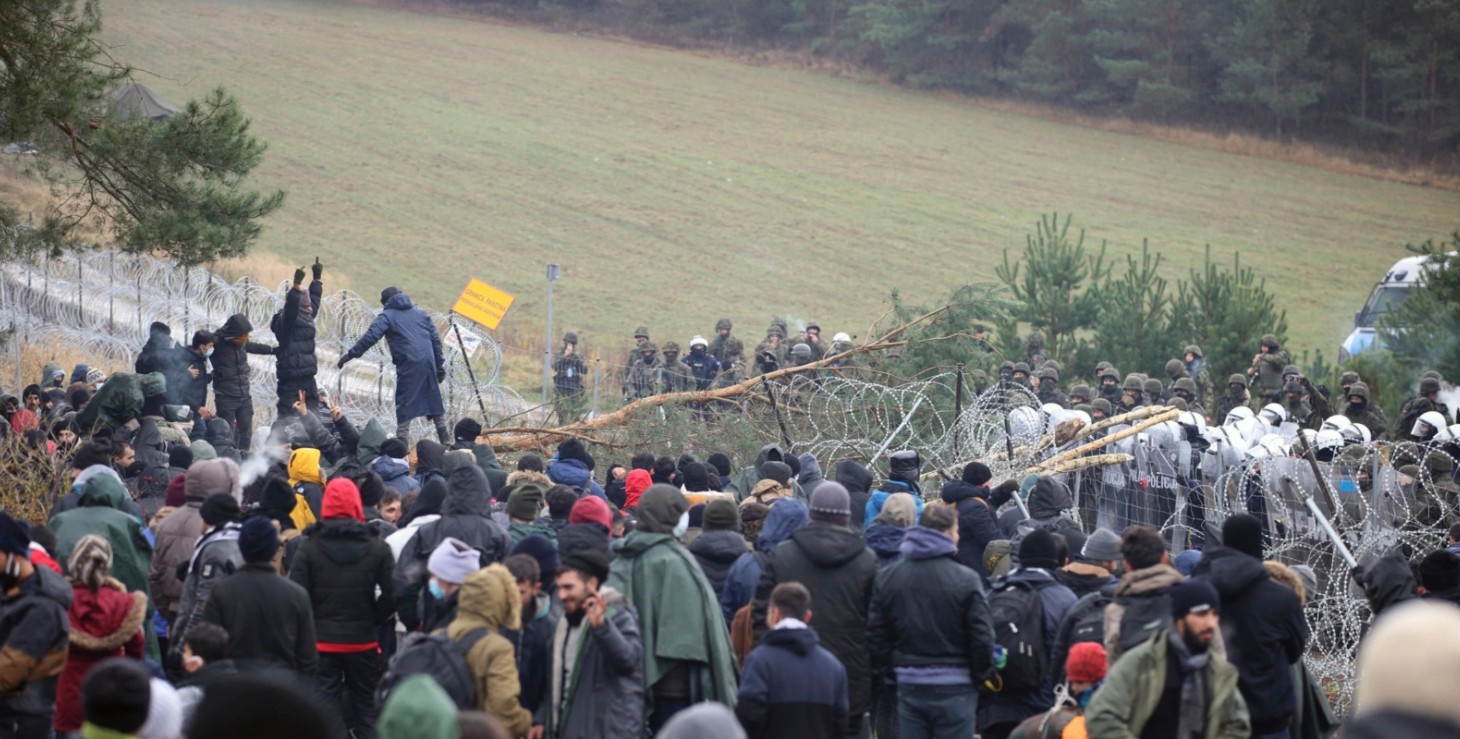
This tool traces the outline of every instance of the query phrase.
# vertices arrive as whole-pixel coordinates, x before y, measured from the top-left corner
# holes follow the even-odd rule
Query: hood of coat
[[[493,564],[469,575],[458,593],[457,621],[477,622],[471,628],[484,627],[495,630],[504,628],[515,630],[521,628],[521,599],[517,589],[515,580],[507,569],[499,564]]]
[[[360,431],[356,457],[360,461],[365,462],[373,459],[379,455],[380,445],[390,436],[383,425],[377,418],[371,418]]]
[[[116,477],[110,475],[99,474],[88,479],[80,492],[78,503],[83,507],[107,507],[120,510],[128,495],[126,489]]]
[[[1159,564],[1154,566],[1129,572],[1123,576],[1115,591],[1117,596],[1139,596],[1168,588],[1185,578],[1171,565]]]
[[[754,468],[758,474],[763,465],[769,461],[784,461],[784,454],[777,444],[769,444],[762,447],[758,453],[755,461]]]
[[[844,527],[820,522],[815,522],[792,534],[790,539],[805,552],[810,560],[819,567],[828,568],[837,568],[846,564],[868,550],[860,534]]]
[[[663,728],[655,739],[705,739],[711,737],[722,737],[729,738],[745,736],[745,731],[739,726],[733,710],[720,703],[706,702],[697,704],[676,714]]]
[[[322,486],[324,485],[320,465],[321,454],[319,449],[307,448],[293,450],[290,456],[288,466],[289,481],[291,485],[297,485],[302,482],[307,482]]]
[[[1035,484],[1030,494],[1027,505],[1031,519],[1045,519],[1057,517],[1064,511],[1072,508],[1073,502],[1069,489],[1062,483],[1049,477],[1041,477]]]
[[[583,462],[577,459],[564,459],[551,463],[547,469],[547,475],[554,483],[586,489],[589,485],[591,480],[591,473]]]
[[[382,480],[388,482],[408,476],[410,472],[409,464],[403,460],[398,460],[387,456],[381,455],[371,463],[371,470],[380,476]]]
[[[336,519],[347,519],[364,523],[363,505],[358,490],[353,482],[347,479],[337,479],[329,482],[325,487],[321,505],[321,518],[325,520]]]
[[[469,464],[451,470],[447,475],[448,492],[441,508],[442,515],[467,514],[489,517],[491,513],[491,501],[490,486],[484,472],[474,464]]]
[[[429,676],[417,674],[407,677],[392,690],[389,698],[383,705],[378,723],[379,734],[383,736],[413,737],[417,739],[458,739],[460,735],[457,717],[458,708],[448,694]]]
[[[100,590],[93,591],[84,585],[74,584],[72,591],[69,634],[71,645],[87,651],[106,652],[120,648],[133,638],[141,627],[147,611],[147,597],[140,593],[129,595],[121,581],[108,577]]]
[[[1218,546],[1206,552],[1194,571],[1194,576],[1204,577],[1215,587],[1223,602],[1230,603],[1254,585],[1271,577],[1260,559],[1224,546]]]
[[[880,557],[892,556],[900,553],[907,533],[906,529],[891,524],[879,523],[871,526],[865,532],[866,546]]]
[[[680,518],[689,508],[687,500],[678,488],[664,484],[656,484],[650,486],[638,500],[638,526],[640,531],[652,533],[669,534],[678,525]]]
[[[408,295],[403,292],[398,292],[393,296],[384,304],[383,309],[389,311],[404,311],[412,309],[414,306]]]
[[[949,536],[936,530],[920,526],[915,526],[907,530],[901,547],[901,551],[906,558],[913,560],[924,560],[955,555],[957,551],[957,546]]]
[[[748,551],[745,540],[739,533],[728,530],[717,530],[702,532],[688,547],[689,551],[697,556],[720,564],[729,565]]]
[[[446,448],[438,442],[428,439],[423,439],[417,443],[416,451],[417,455],[417,464],[416,469],[417,475],[422,477],[429,472],[444,472],[444,457],[446,453]]]
[[[833,469],[833,475],[834,481],[840,483],[851,493],[866,493],[870,490],[873,480],[872,474],[861,464],[853,460],[843,460],[836,463]]]
[[[781,499],[771,506],[755,545],[757,551],[768,554],[774,550],[776,546],[790,538],[793,534],[806,526],[809,522],[809,510],[805,503],[794,499]]]
[[[405,513],[398,523],[399,528],[403,528],[422,516],[439,515],[445,500],[448,495],[448,486],[444,479],[434,476],[422,484],[422,489],[411,509]]]
[[[228,341],[248,335],[252,332],[253,326],[246,314],[238,313],[228,317],[215,336],[222,341]]]
[[[814,456],[809,453],[806,453],[799,456],[799,461],[801,466],[801,470],[797,480],[804,488],[812,483],[820,481],[824,479],[823,472]]]
[[[808,628],[804,629],[774,629],[768,632],[762,641],[763,645],[772,648],[784,649],[802,657],[810,655],[819,643],[819,637],[813,629]],[[813,618],[815,612],[813,608]]]
[[[372,529],[365,523],[347,518],[337,518],[323,521],[310,527],[305,533],[309,540],[315,542],[324,556],[337,565],[351,565],[364,559],[376,538]]]
[[[940,495],[941,499],[947,504],[956,504],[961,501],[976,498],[988,499],[989,490],[988,486],[975,486],[960,479],[955,479],[944,483]]]

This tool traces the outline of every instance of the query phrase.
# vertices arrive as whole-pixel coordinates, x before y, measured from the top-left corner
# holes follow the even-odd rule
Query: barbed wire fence
[[[1290,451],[1296,429],[1283,429],[1277,444],[1250,433],[1195,432],[1173,420],[1111,427],[1093,436],[1058,437],[1075,414],[1041,404],[1028,388],[1004,383],[978,393],[964,388],[957,372],[906,383],[851,371],[821,371],[766,384],[733,400],[640,414],[632,425],[596,432],[603,443],[627,449],[725,451],[734,437],[739,460],[747,461],[756,444],[778,444],[826,463],[843,458],[875,463],[899,448],[919,451],[925,472],[936,470],[953,477],[968,461],[987,463],[998,480],[1022,477],[1027,471],[1094,438],[1120,438],[1088,455],[1118,455],[1093,466],[1054,475],[1069,487],[1076,501],[1071,515],[1087,533],[1099,526],[1119,532],[1131,524],[1152,525],[1164,534],[1173,552],[1201,548],[1209,532],[1235,512],[1253,512],[1267,524],[1269,556],[1285,564],[1310,566],[1317,577],[1306,611],[1313,637],[1306,661],[1339,714],[1352,706],[1357,646],[1371,618],[1368,602],[1315,510],[1328,520],[1352,555],[1363,561],[1405,544],[1419,556],[1442,545],[1445,527],[1456,518],[1456,498],[1448,474],[1401,475],[1402,460],[1425,469],[1453,470],[1460,449],[1421,447],[1396,460],[1392,444],[1352,442],[1331,460],[1313,466]],[[268,286],[244,278],[231,283],[200,268],[183,269],[151,257],[88,251],[33,262],[0,264],[0,327],[29,343],[68,346],[128,368],[141,349],[153,320],[168,323],[180,339],[199,328],[217,329],[234,312],[249,316],[257,340],[272,342],[268,321],[282,306],[287,284]],[[340,372],[333,361],[362,334],[378,310],[355,293],[341,290],[324,296],[316,317],[321,386],[337,395],[352,419],[393,418],[394,372],[384,346],[378,346]],[[478,328],[457,321],[467,343],[480,342],[471,382],[461,352],[448,349],[448,378],[442,389],[451,417],[478,416],[477,393],[486,405],[488,428],[535,406],[501,384],[502,346]],[[252,357],[253,391],[261,425],[271,420],[276,395],[273,358]],[[603,407],[617,402],[622,366],[605,360],[591,364]],[[938,497],[941,476],[932,474],[925,483],[925,496]],[[681,420],[672,443],[662,427]],[[448,326],[448,315],[432,314],[439,329]]]
[[[151,256],[106,251],[84,251],[0,264],[0,329],[11,333],[14,345],[3,361],[13,362],[16,381],[20,386],[19,344],[69,347],[117,367],[129,369],[148,339],[148,328],[154,321],[170,325],[174,339],[185,345],[195,330],[216,331],[231,314],[244,313],[253,325],[252,340],[275,344],[269,321],[283,306],[288,282],[267,286],[245,277],[231,283],[201,267],[184,268]],[[354,421],[394,418],[395,371],[384,341],[339,371],[335,360],[362,335],[379,310],[348,289],[326,293],[315,313],[319,387],[337,396],[343,409]],[[502,353],[500,343],[471,323],[456,318],[453,332],[443,333],[447,378],[441,389],[449,418],[483,415],[476,398],[480,395],[490,423],[533,407],[512,390],[500,384]],[[272,356],[250,355],[251,383],[258,424],[271,423],[277,398],[276,369]],[[454,330],[460,330],[464,344],[477,346],[469,374],[463,352],[451,346]],[[439,331],[450,327],[450,315],[432,311],[431,317]],[[426,420],[417,420],[417,432],[425,432]]]

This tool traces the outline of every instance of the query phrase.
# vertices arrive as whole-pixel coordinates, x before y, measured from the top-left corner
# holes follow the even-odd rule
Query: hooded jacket
[[[626,494],[625,509],[637,509],[639,499],[645,490],[652,485],[652,478],[648,471],[639,469],[629,470],[625,480],[625,488]]]
[[[216,493],[227,493],[241,499],[238,467],[230,462],[215,460],[194,463],[187,473],[184,484],[186,503],[172,512],[159,524],[155,533],[155,550],[151,559],[149,574],[150,591],[157,609],[172,619],[181,606],[184,578],[178,577],[179,567],[187,563],[193,556],[203,525],[200,513],[201,504],[209,496]]]
[[[290,514],[296,528],[302,531],[317,521],[319,517],[323,494],[324,480],[320,465],[321,453],[319,449],[301,448],[293,451],[290,456],[288,466],[289,483],[294,490],[297,497],[295,509]]]
[[[510,548],[510,541],[504,529],[492,520],[490,490],[485,476],[477,465],[454,459],[449,453],[446,457],[448,493],[442,505],[441,518],[421,527],[403,549],[393,577],[396,603],[401,622],[409,630],[414,630],[420,623],[419,603],[421,590],[429,576],[426,566],[432,552],[447,537],[457,538],[481,552],[481,563],[485,565],[503,560]]]
[[[271,318],[270,328],[279,345],[274,353],[276,357],[276,372],[282,398],[287,390],[300,387],[307,382],[311,387],[318,370],[315,341],[316,337],[315,319],[322,299],[322,281],[314,280],[309,286],[310,309],[301,310],[302,292],[294,289],[287,290],[284,307]]]
[[[1275,732],[1285,728],[1298,703],[1290,667],[1301,658],[1307,645],[1309,632],[1301,604],[1293,590],[1273,580],[1259,559],[1226,547],[1217,547],[1206,552],[1193,574],[1211,582],[1221,597],[1223,634],[1228,661],[1240,672],[1239,688],[1248,708],[1254,733],[1262,734]]]
[[[547,468],[547,474],[553,483],[567,486],[604,499],[604,492],[597,482],[592,479],[591,472],[583,461],[576,459],[558,459],[550,463]]]
[[[213,354],[210,358],[215,398],[217,402],[227,405],[251,401],[250,374],[248,355],[274,355],[274,347],[246,340],[241,346],[235,340],[249,335],[254,328],[245,314],[240,313],[230,316],[216,334]]]
[[[214,417],[207,422],[207,441],[213,447],[218,458],[224,458],[229,459],[236,463],[241,463],[242,457],[237,447],[237,438],[229,422],[220,418]]]
[[[213,587],[239,570],[243,565],[243,559],[238,545],[240,526],[236,523],[228,523],[210,531],[199,538],[190,559],[183,562],[186,572],[176,619],[173,623],[172,634],[186,634],[191,625],[201,619]],[[172,639],[169,645],[169,654],[180,655],[183,644],[183,639]]]
[[[870,711],[871,703],[871,677],[867,639],[867,608],[877,570],[877,557],[866,547],[858,533],[848,528],[820,522],[814,522],[792,534],[788,540],[779,544],[764,563],[757,588],[753,614],[757,641],[767,633],[766,614],[771,592],[776,585],[785,582],[800,582],[810,592],[818,631],[822,642],[848,670],[850,714],[857,717]]]
[[[801,466],[797,481],[808,501],[812,494],[826,479],[815,457],[811,453],[800,454],[799,461]]]
[[[643,733],[646,700],[643,675],[645,663],[637,613],[618,591],[605,587],[599,591],[606,604],[605,618],[600,626],[594,627],[585,618],[581,625],[584,630],[576,655],[565,652],[569,626],[567,618],[558,619],[552,647],[551,683],[547,711],[547,735],[559,739],[593,739],[615,737],[637,738]]]
[[[532,725],[532,715],[519,704],[520,683],[512,643],[498,632],[504,629],[517,630],[521,628],[521,599],[511,574],[499,564],[493,564],[468,576],[458,594],[458,608],[456,616],[447,627],[447,634],[452,640],[461,641],[473,631],[485,629],[487,634],[476,642],[466,654],[466,661],[475,682],[479,710],[498,718],[513,737],[525,735]]]
[[[80,507],[58,515],[49,522],[56,537],[55,558],[61,562],[68,562],[73,549],[82,537],[92,533],[107,539],[113,551],[112,575],[126,587],[127,591],[148,597],[150,561],[153,551],[139,521],[121,510],[126,491],[114,476],[97,474],[86,482],[79,499]]]
[[[877,557],[879,571],[880,570],[898,561],[903,557],[901,549],[907,530],[902,527],[892,524],[875,522],[866,529],[864,536],[867,546]]]
[[[908,529],[903,545],[904,559],[882,570],[877,576],[868,618],[868,638],[873,674],[890,675],[895,668],[939,667],[968,670],[969,688],[982,684],[983,678],[992,672],[994,640],[992,620],[981,577],[956,561],[957,548],[946,534],[920,526]]]
[[[841,460],[833,467],[833,479],[844,486],[849,493],[851,517],[850,522],[854,528],[860,530],[865,528],[865,510],[873,481],[871,473],[859,462],[852,460]]]
[[[404,461],[381,455],[374,460],[371,465],[371,470],[380,476],[385,485],[404,495],[420,491],[422,482],[411,476],[409,464]]]
[[[1342,413],[1354,423],[1365,425],[1370,431],[1373,439],[1385,438],[1388,429],[1386,416],[1381,408],[1372,402],[1368,386],[1362,382],[1357,382],[1349,386],[1346,397],[1342,400]],[[1348,396],[1360,396],[1363,400],[1362,405],[1356,407],[1348,402]],[[1406,432],[1410,429],[1402,429]]]
[[[46,716],[51,714],[55,700],[53,678],[61,674],[67,660],[69,611],[73,595],[72,589],[62,576],[44,567],[34,568],[34,575],[22,581],[15,593],[0,594],[0,645],[7,658],[0,663],[0,709],[12,715]]]
[[[395,608],[391,587],[394,562],[389,546],[374,535],[363,519],[363,511],[356,487],[349,480],[336,479],[325,488],[321,521],[304,532],[304,540],[293,560],[289,578],[308,592],[314,617],[317,647],[321,653],[352,653],[374,649],[377,645],[378,627],[389,619]]]
[[[757,456],[753,465],[746,467],[732,476],[730,484],[726,487],[725,492],[730,492],[735,494],[737,502],[742,502],[749,496],[756,485],[761,480],[760,469],[768,461],[783,461],[784,455],[778,445],[770,444],[762,447]]]
[[[727,573],[725,586],[720,599],[722,611],[727,626],[731,624],[737,611],[754,601],[764,560],[769,557],[776,547],[809,522],[809,510],[803,502],[791,500],[771,507],[755,545],[754,550],[740,555]]]
[[[895,494],[907,493],[913,496],[916,507],[916,517],[920,520],[924,505],[920,491],[914,486],[904,481],[889,479],[877,490],[871,493],[864,507],[862,527],[864,531],[880,513],[888,498]]]
[[[381,711],[376,729],[377,735],[385,739],[459,739],[458,708],[448,695],[431,677],[424,675],[413,675],[404,679],[392,690]]]
[[[142,628],[147,611],[146,596],[127,592],[122,584],[108,577],[102,587],[95,591],[81,584],[73,584],[71,606],[69,610],[70,640],[69,653],[57,686],[55,728],[59,731],[79,731],[83,722],[82,701],[82,685],[89,668],[108,658],[122,656],[141,659],[144,651],[145,639]]]
[[[956,558],[958,562],[978,573],[987,585],[990,576],[983,561],[984,551],[990,542],[1004,538],[999,528],[995,509],[989,502],[990,490],[987,486],[975,486],[960,479],[945,482],[940,495],[943,502],[954,506],[958,515],[959,535]]]
[[[345,354],[349,357],[360,357],[383,338],[387,341],[396,373],[395,405],[397,421],[424,416],[439,416],[445,413],[437,377],[444,367],[444,357],[440,335],[429,315],[415,306],[406,293],[397,293],[389,299],[363,335]]]
[[[736,716],[750,738],[821,739],[842,739],[848,735],[849,722],[848,685],[846,670],[832,653],[820,645],[817,632],[811,628],[784,628],[770,631],[762,642],[746,659],[736,712]]]
[[[712,588],[689,553],[669,533],[653,531],[684,512],[684,498],[675,491],[673,500],[650,492],[640,504],[641,528],[614,544],[615,555],[607,585],[621,592],[639,615],[645,662],[644,682],[648,693],[652,696],[666,675],[679,668],[687,669],[694,696],[733,707],[737,690],[736,660],[725,625],[720,618]]]
[[[732,530],[715,530],[702,532],[688,547],[712,588],[717,603],[723,593],[727,577],[731,567],[739,557],[747,553],[747,547],[744,537]]]
[[[1085,712],[1088,735],[1105,739],[1136,739],[1142,735],[1147,724],[1160,702],[1167,678],[1170,647],[1168,630],[1159,628],[1151,638],[1134,649],[1122,660],[1112,663],[1104,683],[1094,695]],[[1209,699],[1203,739],[1244,739],[1253,735],[1255,727],[1250,723],[1247,708],[1237,686],[1237,671],[1217,653],[1211,653],[1204,673]],[[1172,731],[1175,727],[1160,727]]]
[[[1154,566],[1127,572],[1114,589],[1114,600],[1105,608],[1104,625],[1104,644],[1110,664],[1114,664],[1122,653],[1121,636],[1121,622],[1127,606],[1137,599],[1166,598],[1166,590],[1184,578],[1175,568],[1167,564],[1159,564]]]

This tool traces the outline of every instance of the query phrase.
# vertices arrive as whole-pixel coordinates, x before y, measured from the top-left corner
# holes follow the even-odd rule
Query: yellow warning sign
[[[460,296],[452,309],[458,315],[493,330],[497,329],[503,317],[514,301],[514,296],[473,278]]]

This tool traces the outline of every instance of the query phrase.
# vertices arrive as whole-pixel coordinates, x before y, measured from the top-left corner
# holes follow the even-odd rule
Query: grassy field
[[[473,275],[519,296],[503,327],[531,336],[545,320],[544,263],[562,263],[555,304],[558,328],[584,331],[587,344],[616,352],[636,324],[648,323],[659,341],[710,331],[717,317],[732,316],[746,340],[757,339],[773,312],[820,320],[829,332],[866,330],[893,288],[930,302],[958,283],[992,281],[1003,249],[1018,250],[1041,212],[1068,212],[1117,255],[1138,251],[1147,236],[1175,279],[1199,262],[1207,243],[1221,262],[1237,251],[1275,287],[1289,315],[1293,348],[1321,348],[1331,358],[1371,285],[1411,241],[1441,236],[1460,226],[1460,195],[1028,118],[968,101],[798,71],[761,68],[673,50],[321,0],[106,0],[105,35],[118,57],[148,72],[139,78],[177,102],[222,83],[235,92],[272,148],[260,179],[289,190],[289,202],[269,223],[260,246],[303,265],[317,255],[348,274],[353,288],[367,295],[395,283],[422,301],[444,308]]]

